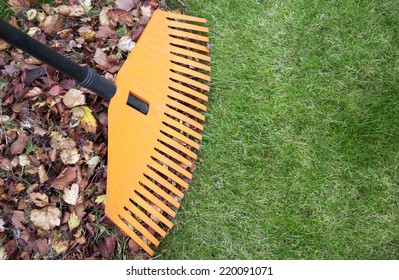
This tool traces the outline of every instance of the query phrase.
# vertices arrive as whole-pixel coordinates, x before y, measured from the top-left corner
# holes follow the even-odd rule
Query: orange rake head
[[[89,66],[83,67],[69,60],[7,23],[0,20],[0,38],[25,51],[76,80],[79,84],[111,102],[109,106],[107,196],[105,209],[106,215],[150,255],[154,253],[151,247],[159,245],[158,238],[165,236],[168,229],[172,228],[171,218],[175,217],[179,204],[192,177],[192,164],[197,157],[195,152],[199,150],[204,117],[199,111],[205,111],[207,98],[210,67],[206,64],[211,61],[208,54],[205,19],[170,13],[157,10],[153,15],[139,41],[117,75],[116,85],[96,73]]]
[[[210,70],[207,43],[208,39],[205,35],[209,30],[201,24],[207,23],[205,19],[170,13],[158,10],[153,15],[143,34],[119,72],[116,79],[117,91],[110,103],[109,110],[107,192],[105,211],[106,215],[150,255],[154,254],[151,247],[159,245],[158,238],[163,237],[173,225],[170,219],[174,217],[190,181],[192,177],[191,165],[197,157],[195,152],[199,150],[204,117],[198,110],[206,111],[205,103],[208,99],[205,94],[210,90],[206,84],[211,80],[207,74]],[[140,111],[132,108],[132,104],[138,104],[146,109]]]

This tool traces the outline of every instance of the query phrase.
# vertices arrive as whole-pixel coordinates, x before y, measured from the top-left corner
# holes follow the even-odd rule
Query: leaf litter
[[[136,243],[127,237],[104,216],[107,157],[107,131],[108,122],[107,109],[109,104],[86,89],[77,87],[76,82],[47,65],[0,40],[0,89],[2,93],[0,120],[0,259],[104,259],[115,258],[118,254],[130,258],[149,259],[148,255],[139,249]],[[80,0],[55,1],[54,6],[29,0],[7,0],[16,16],[8,22],[77,63],[90,66],[98,73],[113,81],[117,72],[141,35],[152,14],[165,1],[147,0],[128,0],[104,1]],[[124,244],[128,244],[129,249],[123,249]]]

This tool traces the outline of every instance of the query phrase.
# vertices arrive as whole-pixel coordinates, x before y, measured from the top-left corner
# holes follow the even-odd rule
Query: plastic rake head
[[[207,83],[211,81],[208,73],[211,69],[209,65],[207,28],[205,19],[166,12],[157,10],[153,15],[143,34],[118,74],[116,80],[117,92],[110,102],[109,111],[109,126],[107,196],[105,212],[108,217],[150,255],[154,254],[153,247],[159,244],[159,238],[164,237],[173,225],[170,219],[174,217],[186,190],[192,178],[193,163],[197,158],[196,152],[200,149],[201,135],[205,118],[201,111],[207,110],[204,104],[208,99],[206,93],[210,91]],[[148,105],[148,113],[142,113],[131,106],[133,101]]]

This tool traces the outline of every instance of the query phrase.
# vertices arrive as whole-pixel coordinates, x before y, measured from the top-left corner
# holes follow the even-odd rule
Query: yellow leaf
[[[83,116],[79,118],[79,120],[83,129],[87,132],[95,133],[97,125],[96,120],[93,115],[91,109],[86,106],[82,106],[83,112],[84,112]]]
[[[80,225],[80,221],[78,216],[73,212],[70,216],[68,221],[68,225],[70,229],[71,230],[72,230],[76,228]]]
[[[101,195],[96,198],[95,203],[99,203],[99,204],[104,202],[106,198],[106,197],[105,193],[104,195]]]
[[[65,253],[67,251],[68,247],[68,241],[59,241],[55,242],[52,246],[52,247],[57,253],[58,254]]]

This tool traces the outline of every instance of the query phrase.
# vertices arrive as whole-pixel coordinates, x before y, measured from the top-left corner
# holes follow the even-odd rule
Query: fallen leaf
[[[80,225],[80,221],[77,215],[73,212],[70,216],[68,222],[69,229],[72,230],[76,228]]]
[[[104,26],[100,26],[98,30],[95,35],[96,38],[100,39],[109,38],[113,36],[114,36],[115,32],[116,31],[112,28],[106,25]]]
[[[34,204],[39,207],[43,207],[49,204],[49,200],[47,195],[45,193],[33,192],[30,195],[30,201]]]
[[[42,89],[38,87],[35,87],[31,89],[27,91],[27,92],[24,96],[24,98],[30,98],[38,96],[42,94],[43,94],[43,93]]]
[[[85,96],[84,96],[82,91],[72,88],[63,96],[63,103],[69,108],[70,108],[78,106],[85,104]]]
[[[27,18],[29,21],[33,21],[36,18],[37,14],[37,10],[35,9],[31,9],[29,10],[28,10],[26,14],[27,14]]]
[[[6,251],[3,247],[0,247],[0,260],[7,260],[8,258]]]
[[[39,22],[43,22],[46,17],[46,15],[44,11],[38,11],[36,18],[38,21]]]
[[[60,210],[58,208],[49,205],[41,209],[35,209],[31,211],[30,218],[33,224],[38,227],[44,230],[50,230],[60,225],[60,219],[62,214]]]
[[[129,52],[134,48],[135,44],[131,38],[130,36],[122,36],[119,40],[117,45],[119,49],[123,52]]]
[[[62,30],[64,25],[63,22],[62,18],[58,15],[49,15],[51,16],[47,16],[40,24],[39,27],[48,35],[54,35],[58,32]]]
[[[19,165],[23,167],[24,167],[30,164],[31,162],[28,156],[29,155],[23,154],[18,157],[19,161]]]
[[[34,129],[34,134],[41,135],[39,136],[43,136],[49,133],[48,132],[47,130],[42,128],[38,126],[35,126]]]
[[[5,157],[1,157],[0,155],[0,168],[3,170],[8,172],[12,170],[12,167],[10,159],[9,159]]]
[[[33,249],[42,255],[46,255],[50,250],[50,245],[48,244],[48,240],[43,238],[42,238],[35,240],[35,245]]]
[[[37,34],[41,34],[41,29],[38,27],[31,27],[27,32],[28,35],[32,37],[36,35]]]
[[[153,12],[152,8],[150,7],[152,6],[141,6],[140,9],[143,16],[150,18],[152,16]]]
[[[92,1],[90,0],[79,0],[80,4],[86,14],[87,13],[94,7],[92,5]]]
[[[74,182],[76,178],[76,167],[68,167],[64,169],[59,176],[52,181],[51,186],[51,187],[56,189],[63,190]]]
[[[56,252],[57,254],[61,254],[66,252],[68,249],[68,241],[56,241],[52,246],[52,247]]]
[[[139,1],[140,0],[116,0],[115,3],[117,7],[117,8],[122,9],[128,11],[129,11],[136,8]]]
[[[98,65],[98,69],[99,68],[102,70],[106,70],[111,67],[110,66],[109,62],[108,62],[106,53],[99,48],[97,48],[94,56],[93,59]]]
[[[105,195],[100,195],[96,198],[95,203],[101,204],[99,203],[104,203],[106,199],[106,195],[104,194]]]
[[[95,133],[96,131],[97,125],[96,120],[94,117],[90,108],[86,106],[82,106],[83,112],[84,112],[83,116],[79,118],[79,120],[83,129],[87,132],[91,133]]]
[[[69,138],[65,138],[61,133],[54,131],[50,134],[51,140],[50,138],[50,143],[51,147],[57,149],[57,150],[68,149],[74,148],[76,146],[76,142],[73,140]]]
[[[119,23],[120,25],[124,25],[125,24],[129,25],[133,23],[133,18],[131,14],[125,10],[121,9],[111,9],[109,10],[108,10],[106,15],[107,15],[109,22],[111,25],[115,26]]]
[[[5,230],[4,226],[5,224],[4,220],[1,218],[0,219],[0,232],[4,232]]]
[[[44,165],[40,165],[38,169],[39,180],[41,184],[43,184],[49,179]]]
[[[21,132],[19,135],[18,139],[14,142],[12,144],[10,150],[11,148],[11,154],[15,155],[16,154],[21,154],[23,151],[25,147],[26,142],[30,139],[29,138],[25,133]]]
[[[13,212],[11,219],[13,225],[17,228],[21,229],[25,229],[25,226],[22,224],[25,223],[25,213],[22,211],[17,210]]]
[[[74,164],[78,162],[80,158],[80,155],[77,149],[75,148],[70,148],[66,149],[62,149],[60,153],[60,157],[63,163],[66,164]]]
[[[108,253],[110,256],[114,256],[113,255],[115,251],[116,243],[116,238],[113,234],[112,236],[106,238],[105,240],[105,244],[108,251]]]
[[[106,26],[110,25],[110,23],[109,19],[107,15],[107,13],[110,9],[111,8],[103,7],[99,15],[99,20],[101,25]]]
[[[100,157],[98,156],[94,156],[90,158],[87,162],[87,164],[90,170],[93,171],[95,167],[99,164],[100,160]]]
[[[70,188],[64,190],[63,199],[65,202],[71,205],[76,205],[78,199],[79,193],[79,185],[75,183],[73,184],[72,184]]]
[[[8,0],[8,4],[9,4],[11,9],[15,12],[19,12],[22,11],[27,8],[30,8],[30,1],[28,0]]]

